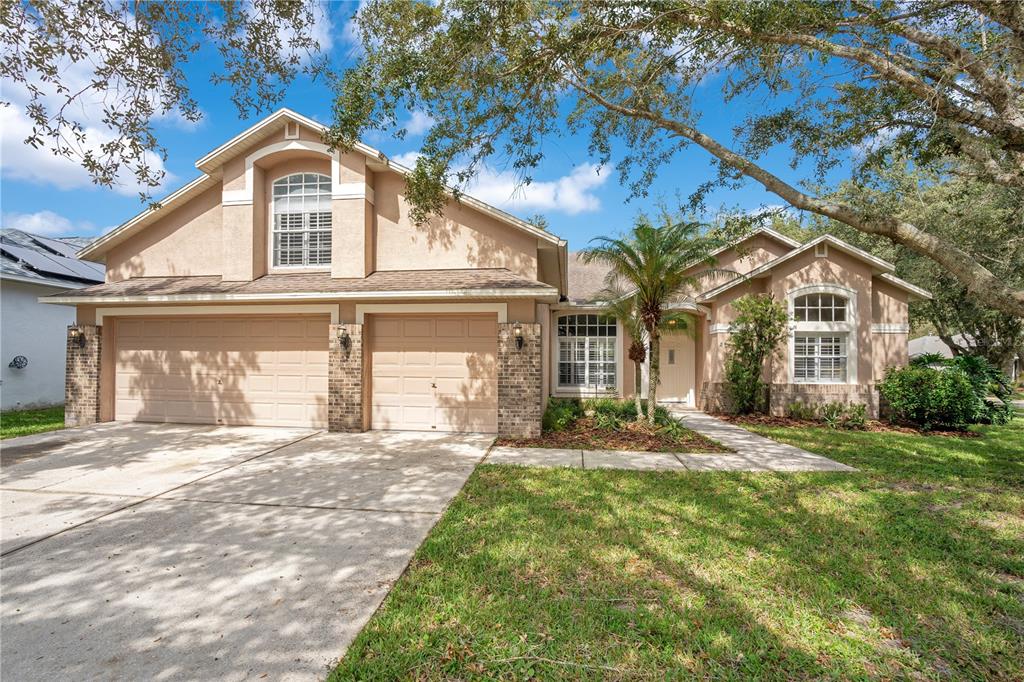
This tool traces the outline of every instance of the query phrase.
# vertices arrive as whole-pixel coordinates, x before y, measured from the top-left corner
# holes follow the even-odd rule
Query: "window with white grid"
[[[273,183],[272,254],[273,267],[304,267],[329,265],[331,261],[331,180],[327,175],[308,173],[298,173],[278,179]]]
[[[585,388],[603,390],[615,389],[617,372],[616,355],[616,321],[612,317],[594,314],[577,314],[559,317],[557,321],[558,351],[558,386],[569,388]]]
[[[838,333],[818,334],[814,333],[796,333],[794,339],[794,379],[801,382],[844,383],[847,379],[847,363],[848,333]]]
[[[848,298],[839,295],[828,293],[814,293],[795,297],[793,305],[794,321],[799,322],[845,322],[847,318],[847,312]]]

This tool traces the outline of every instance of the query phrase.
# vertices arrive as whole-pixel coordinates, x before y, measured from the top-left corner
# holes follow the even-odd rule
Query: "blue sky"
[[[473,195],[524,218],[540,213],[548,219],[551,231],[570,241],[570,249],[582,248],[592,237],[626,230],[638,210],[649,209],[658,197],[672,202],[677,195],[685,196],[714,175],[709,155],[698,148],[687,149],[662,168],[646,199],[629,200],[629,190],[619,184],[618,173],[612,168],[598,169],[594,159],[588,158],[586,137],[562,137],[546,142],[547,158],[533,175],[534,185],[515,189],[515,176],[505,169],[490,166],[469,190]],[[29,125],[17,105],[17,94],[5,83],[5,90],[16,106],[0,109],[3,148],[0,160],[0,205],[4,227],[16,227],[50,235],[98,235],[133,216],[142,209],[136,189],[127,183],[113,190],[92,185],[83,170],[45,150],[34,150],[21,143]],[[210,85],[202,59],[186,73],[204,116],[197,125],[172,116],[157,123],[158,138],[168,151],[166,185],[153,194],[156,199],[197,176],[194,161],[254,123],[256,119],[242,120],[228,98],[228,89]],[[348,22],[357,4],[340,2],[329,5],[328,15],[318,28],[321,45],[329,45],[334,64],[343,64],[356,56]],[[753,104],[720,104],[719,84],[711,79],[697,91],[705,93],[705,130],[723,141],[731,141],[731,129]],[[301,77],[291,88],[281,104],[327,124],[330,116],[330,93],[319,84]],[[381,133],[363,140],[401,162],[412,160],[429,120],[412,111],[409,133],[403,141]],[[750,182],[742,190],[718,191],[710,197],[709,206],[753,210],[765,205],[778,205],[781,201]],[[788,155],[783,149],[769,157],[769,167],[789,180],[799,179],[787,166]]]

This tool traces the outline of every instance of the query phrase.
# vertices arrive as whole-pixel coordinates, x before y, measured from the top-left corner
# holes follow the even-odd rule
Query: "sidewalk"
[[[586,469],[609,469],[675,471],[765,471],[788,472],[815,471],[856,471],[853,468],[822,456],[763,437],[698,411],[677,409],[671,411],[687,427],[710,438],[735,451],[731,453],[665,453],[595,450],[492,447],[483,463],[549,467],[564,467]]]

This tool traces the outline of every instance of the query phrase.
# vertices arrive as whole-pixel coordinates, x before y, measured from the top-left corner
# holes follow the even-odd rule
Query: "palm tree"
[[[631,340],[627,355],[634,364],[635,407],[638,421],[642,421],[644,417],[641,393],[642,375],[642,366],[647,356],[647,334],[640,312],[636,296],[616,289],[605,289],[597,297],[605,307],[606,314],[617,319]],[[692,316],[674,311],[665,311],[661,326],[661,331],[670,333],[683,332],[693,335],[694,331],[690,321]]]
[[[606,288],[611,291],[625,291],[632,300],[641,326],[650,346],[650,374],[647,421],[654,424],[657,389],[660,382],[660,338],[668,318],[676,318],[676,327],[685,322],[670,313],[669,308],[672,301],[692,291],[700,279],[723,271],[713,268],[716,262],[711,252],[725,243],[720,238],[707,234],[702,224],[694,222],[676,222],[666,213],[657,226],[645,215],[638,216],[630,233],[620,238],[599,237],[591,240],[593,246],[583,251],[583,262],[601,262],[610,267],[606,280]],[[708,266],[700,272],[690,273],[689,269],[702,264]]]

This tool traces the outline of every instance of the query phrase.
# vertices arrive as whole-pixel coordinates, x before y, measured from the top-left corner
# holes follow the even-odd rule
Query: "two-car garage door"
[[[324,428],[327,424],[328,365],[328,316],[274,316],[226,317],[207,316],[162,318],[121,318],[115,322],[114,379],[114,419],[164,422],[313,427]]]

